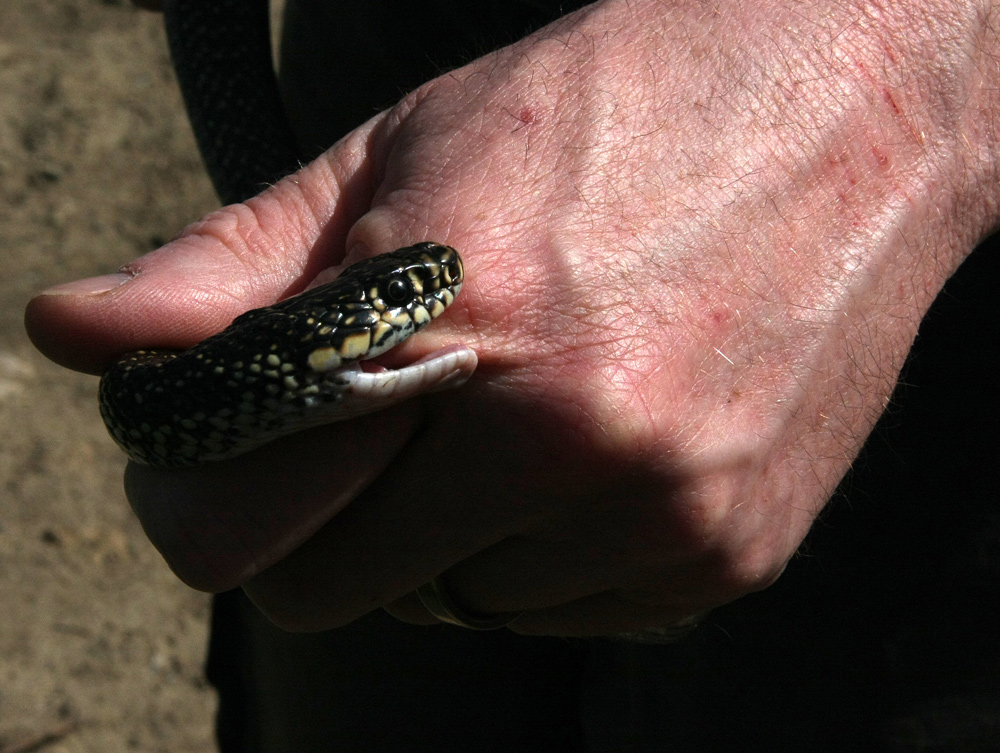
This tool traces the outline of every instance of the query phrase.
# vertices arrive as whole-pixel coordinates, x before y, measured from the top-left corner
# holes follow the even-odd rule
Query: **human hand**
[[[61,364],[97,372],[116,355],[145,345],[185,347],[226,325],[234,315],[301,289],[323,268],[428,238],[461,250],[468,277],[461,297],[438,323],[382,361],[404,363],[450,342],[465,342],[480,354],[479,372],[462,390],[428,396],[369,417],[303,433],[229,462],[169,474],[130,464],[126,490],[147,532],[181,578],[199,589],[220,590],[239,585],[281,626],[311,630],[343,624],[381,605],[409,622],[432,622],[413,591],[442,572],[456,598],[475,613],[525,612],[510,628],[525,633],[597,636],[664,625],[766,586],[780,573],[857,452],[886,403],[922,315],[946,278],[995,219],[993,142],[983,124],[989,88],[970,45],[984,29],[942,7],[925,9],[930,26],[833,5],[808,10],[668,7],[645,1],[606,0],[424,86],[347,137],[318,160],[254,200],[215,213],[86,296],[79,285],[32,301],[27,325],[38,346]]]

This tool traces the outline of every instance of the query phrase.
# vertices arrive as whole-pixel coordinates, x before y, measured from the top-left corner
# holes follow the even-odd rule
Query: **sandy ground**
[[[203,677],[208,599],[179,583],[143,536],[124,499],[120,483],[125,460],[107,436],[98,416],[95,378],[66,372],[34,352],[22,330],[22,310],[32,293],[60,281],[107,272],[150,249],[217,204],[198,159],[172,75],[159,16],[134,10],[126,0],[5,0],[0,8],[0,395],[0,586],[4,613],[0,618],[0,753],[32,749],[55,753],[141,751],[212,751],[211,722],[215,700]]]
[[[107,436],[97,413],[96,378],[69,373],[45,361],[28,343],[21,324],[23,307],[33,292],[60,281],[104,273],[157,246],[217,203],[202,169],[174,82],[159,16],[134,10],[127,0],[0,0],[0,489],[0,589],[4,614],[0,615],[0,752],[111,753],[128,750],[200,753],[213,750],[211,723],[215,700],[203,676],[209,598],[182,586],[146,541],[120,490],[124,458]],[[943,428],[985,420],[962,394],[939,387],[980,377],[977,341],[989,328],[967,333],[967,340],[937,336],[940,376],[911,376],[927,395],[946,394],[948,413]],[[982,670],[955,662],[955,676],[964,677],[988,699],[993,698],[995,651],[983,651]],[[971,530],[981,517],[984,536],[969,536],[983,562],[995,561],[995,512],[963,512]],[[993,623],[985,619],[973,645],[994,646]],[[870,505],[861,497],[856,510],[874,509],[875,540],[886,504]],[[881,547],[870,544],[871,568],[887,567]],[[951,626],[951,611],[934,609],[934,593],[924,606]],[[908,525],[925,536],[924,520],[937,520],[919,512]],[[899,718],[922,735],[921,718],[907,712]],[[933,467],[936,458],[916,452],[917,466]],[[974,293],[960,314],[977,317]],[[922,645],[906,634],[890,646]],[[938,652],[942,647],[924,635],[939,623],[932,620],[921,635]],[[871,462],[895,462],[895,448]],[[977,725],[993,725],[992,704]],[[964,689],[974,716],[979,697]],[[970,610],[977,620],[989,612]],[[978,573],[994,572],[980,563]]]

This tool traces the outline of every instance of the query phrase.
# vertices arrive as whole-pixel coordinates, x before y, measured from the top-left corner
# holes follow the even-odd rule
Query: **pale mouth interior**
[[[431,353],[411,363],[395,368],[389,368],[370,361],[356,362],[338,370],[339,377],[346,378],[344,397],[337,404],[338,416],[345,417],[372,412],[417,395],[457,387],[465,383],[475,370],[478,360],[474,351],[462,344],[453,344]]]
[[[403,362],[391,351],[387,352],[368,360],[363,360],[353,363],[354,368],[364,373],[378,374],[390,371],[397,371],[412,367],[430,363],[441,358],[450,358],[454,353],[470,350],[467,346],[460,344],[450,344],[412,361]]]

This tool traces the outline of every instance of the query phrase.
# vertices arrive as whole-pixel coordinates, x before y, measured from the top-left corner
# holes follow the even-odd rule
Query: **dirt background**
[[[215,702],[202,673],[207,632],[208,598],[180,584],[146,540],[124,499],[120,482],[125,461],[106,434],[97,412],[95,378],[63,371],[34,352],[22,330],[22,310],[31,295],[50,284],[109,271],[156,246],[217,203],[199,161],[172,74],[159,15],[135,10],[127,0],[4,0],[0,9],[0,420],[0,595],[0,753],[32,749],[55,753],[142,751],[200,752],[213,750],[211,723]]]
[[[125,459],[107,436],[96,409],[97,379],[64,371],[36,353],[23,333],[22,312],[30,296],[50,284],[111,271],[158,245],[218,203],[203,172],[174,81],[159,15],[135,10],[127,0],[0,0],[0,511],[0,753],[114,753],[131,750],[178,753],[213,752],[212,727],[215,699],[203,676],[209,598],[180,584],[146,540],[125,501],[120,483]],[[967,394],[995,396],[988,350],[992,310],[984,304],[992,274],[969,275],[980,287],[954,288],[950,300],[965,306],[954,315],[980,325],[929,333],[926,363],[940,370],[907,376],[925,395],[924,431],[935,440],[918,449],[902,418],[891,417],[884,430],[900,429],[868,462],[891,466],[881,481],[894,485],[907,478],[915,497],[940,493],[918,487],[922,477],[900,466],[898,448],[909,449],[913,468],[939,468],[956,426],[987,426],[996,404],[979,405]],[[967,688],[984,688],[982,698],[994,698],[995,630],[986,599],[995,598],[996,512],[984,506],[964,512],[949,534],[978,564],[968,570],[983,577],[984,600],[965,612],[978,622],[959,636],[973,636],[970,646],[987,646],[973,667],[962,644],[952,641],[950,654],[933,631],[956,626],[947,593],[956,570],[941,570],[937,588],[921,605],[934,618],[890,646],[929,646],[943,655],[942,676],[969,683],[943,699],[943,719],[971,720],[969,730],[995,729],[995,704],[982,702]],[[898,580],[900,568],[883,549],[879,526],[897,527],[911,505],[887,509],[894,496],[877,485],[858,501],[843,527],[860,532],[868,569]],[[899,545],[912,561],[924,561],[923,541],[933,539],[940,520],[918,509],[909,523],[913,550]],[[923,739],[922,716],[900,711],[901,735]],[[990,449],[957,445],[973,467]],[[937,474],[943,479],[982,476],[978,468]],[[896,658],[897,677],[908,677],[911,668]],[[813,541],[812,562],[819,562],[819,545]],[[938,546],[938,563],[950,550]],[[926,567],[908,577],[926,578]]]

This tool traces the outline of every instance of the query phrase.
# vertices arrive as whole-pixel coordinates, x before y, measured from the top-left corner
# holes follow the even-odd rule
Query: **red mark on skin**
[[[898,116],[901,112],[900,109],[894,99],[890,90],[887,88],[883,90],[884,98],[893,109]]]
[[[896,117],[906,128],[917,143],[922,145],[923,141],[923,134],[915,128],[913,122],[903,114],[901,109],[897,103],[895,98],[889,89],[885,88],[883,91],[883,96],[885,101],[892,109]]]
[[[884,168],[888,166],[889,162],[889,158],[877,145],[873,145],[871,148],[873,155],[879,167]]]
[[[539,121],[540,117],[538,112],[532,106],[524,106],[516,113],[506,110],[507,114],[518,121],[518,125],[514,128],[514,131],[520,130],[521,127],[532,125]]]

